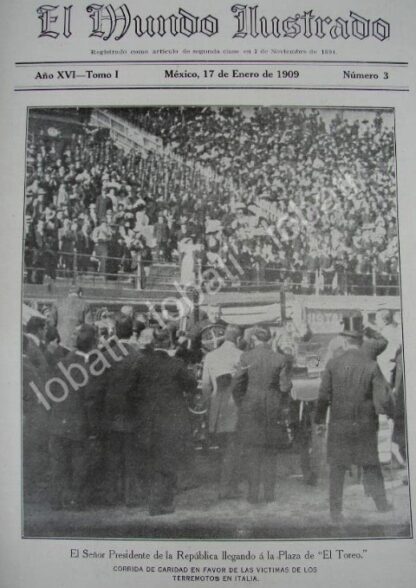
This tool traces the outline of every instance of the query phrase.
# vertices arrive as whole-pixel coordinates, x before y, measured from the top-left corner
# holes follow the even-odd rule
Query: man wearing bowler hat
[[[344,330],[341,335],[345,338],[345,349],[344,353],[329,360],[323,373],[320,389],[315,421],[318,426],[318,433],[324,433],[327,409],[331,409],[329,423],[327,447],[327,456],[330,468],[329,492],[330,514],[334,523],[343,521],[342,508],[343,491],[345,472],[353,465],[362,466],[365,486],[373,499],[378,511],[383,512],[391,510],[392,506],[387,502],[383,477],[378,455],[377,438],[379,414],[390,414],[392,409],[392,401],[389,389],[377,363],[361,347],[363,339],[362,316],[356,316],[344,321]]]

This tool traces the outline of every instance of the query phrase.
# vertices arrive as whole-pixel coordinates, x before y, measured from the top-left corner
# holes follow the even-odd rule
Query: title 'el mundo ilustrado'
[[[323,39],[328,37],[334,39],[355,39],[362,40],[370,38],[383,41],[390,37],[390,23],[382,18],[369,19],[351,10],[346,18],[317,15],[311,10],[285,17],[275,16],[267,16],[260,14],[258,5],[233,4],[230,9],[235,25],[235,31],[232,37],[242,39],[247,37],[258,38],[294,38],[298,37]],[[90,19],[91,29],[88,37],[96,37],[106,41],[110,40],[119,41],[129,33],[139,37],[164,37],[165,35],[190,37],[200,35],[211,37],[220,33],[220,20],[212,14],[199,16],[180,8],[169,15],[145,16],[132,13],[128,5],[124,3],[118,6],[93,3],[87,6],[85,12]],[[41,26],[39,37],[57,38],[61,36],[68,38],[72,36],[78,8],[72,5],[60,6],[42,5],[37,8],[37,13]]]

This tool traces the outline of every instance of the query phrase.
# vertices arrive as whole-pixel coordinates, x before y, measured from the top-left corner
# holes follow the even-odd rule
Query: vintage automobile
[[[315,485],[318,477],[316,459],[312,452],[313,436],[313,416],[315,404],[318,397],[320,378],[324,363],[323,359],[327,352],[328,344],[333,335],[315,335],[308,333],[305,340],[297,340],[297,336],[288,339],[285,333],[285,326],[272,321],[259,323],[269,327],[273,335],[271,344],[276,346],[279,340],[284,344],[284,348],[279,350],[286,354],[290,360],[291,366],[293,387],[291,393],[291,398],[284,416],[290,442],[284,451],[291,451],[299,456],[300,466],[305,483]],[[194,428],[194,436],[197,449],[208,449],[212,443],[208,436],[206,418],[207,408],[202,401],[201,397],[197,395],[193,400],[193,405],[189,407],[193,416]],[[223,322],[206,325],[201,331],[201,344],[204,354],[218,347],[224,341],[224,334],[227,323]],[[240,322],[244,335],[244,345],[249,345],[250,333],[254,325]],[[199,371],[202,373],[202,363]]]

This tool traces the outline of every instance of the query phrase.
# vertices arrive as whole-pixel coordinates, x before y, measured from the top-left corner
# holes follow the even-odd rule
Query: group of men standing
[[[79,509],[94,503],[137,505],[147,504],[151,515],[173,513],[178,473],[192,458],[192,432],[186,397],[197,392],[197,383],[192,370],[181,360],[167,352],[172,343],[167,329],[145,329],[141,335],[141,348],[132,340],[133,324],[131,316],[121,313],[115,319],[115,335],[103,346],[99,347],[95,326],[85,323],[77,326],[73,349],[68,351],[57,342],[53,354],[45,348],[46,328],[42,319],[30,319],[24,339],[24,397],[26,401],[25,420],[25,488],[30,492],[31,477],[35,469],[31,444],[38,421],[29,422],[34,406],[42,412],[41,420],[51,473],[49,488],[51,505],[55,509]],[[219,499],[238,497],[242,448],[247,455],[249,490],[247,498],[252,503],[259,502],[262,483],[266,502],[274,500],[274,488],[276,479],[275,448],[271,446],[268,431],[270,416],[283,398],[287,399],[291,385],[285,357],[274,352],[269,345],[270,329],[258,326],[252,333],[253,349],[244,353],[238,348],[242,333],[239,327],[227,326],[223,346],[207,355],[204,364],[202,390],[209,403],[209,427],[222,451]],[[35,396],[47,388],[49,392],[46,410]]]
[[[194,393],[198,383],[182,361],[167,354],[170,343],[169,333],[164,330],[148,330],[146,346],[142,349],[132,343],[133,325],[131,317],[120,313],[115,320],[115,336],[99,349],[96,330],[93,325],[83,324],[77,328],[75,347],[56,363],[48,366],[42,362],[35,367],[33,360],[44,355],[41,327],[38,332],[35,351],[30,335],[24,337],[24,399],[26,405],[24,427],[25,446],[24,453],[25,489],[30,493],[30,485],[37,476],[39,467],[30,448],[39,419],[29,422],[35,405],[37,411],[41,410],[42,432],[47,442],[51,475],[49,493],[53,509],[82,509],[89,504],[126,505],[148,505],[149,515],[159,515],[173,512],[179,468],[188,460],[191,448],[191,432],[185,395]],[[39,394],[45,389],[49,390],[47,407],[36,405],[34,390]],[[33,328],[29,321],[29,332]]]
[[[140,347],[133,336],[133,320],[129,314],[119,313],[115,319],[115,335],[100,347],[95,327],[85,322],[77,327],[74,349],[61,347],[57,330],[47,330],[43,319],[36,317],[29,320],[24,338],[24,458],[25,492],[50,468],[50,501],[54,509],[79,509],[91,504],[147,505],[151,515],[173,513],[179,471],[192,459],[192,431],[186,396],[196,394],[198,384],[193,371],[180,359],[168,352],[172,337],[167,329],[143,329]],[[288,443],[289,427],[283,417],[290,402],[292,383],[292,358],[272,348],[270,328],[261,324],[251,329],[249,349],[241,351],[242,331],[238,326],[226,325],[224,343],[205,357],[202,376],[202,394],[209,407],[209,430],[220,450],[219,500],[239,498],[242,477],[248,480],[247,500],[252,504],[275,501],[278,452]],[[377,438],[380,415],[394,416],[395,408],[391,389],[377,362],[377,357],[387,348],[388,340],[374,330],[353,321],[344,328],[323,373],[314,419],[318,435],[323,434],[328,421],[329,502],[331,518],[337,522],[342,521],[342,499],[345,474],[354,465],[362,468],[364,487],[381,513],[389,510],[378,453]],[[403,391],[402,370],[398,370],[396,389]],[[48,389],[48,403],[40,402],[38,396]],[[50,457],[46,466],[44,454]]]
[[[379,456],[378,442],[379,420],[381,415],[394,420],[393,438],[405,454],[403,379],[399,328],[385,315],[384,330],[386,337],[370,326],[363,328],[361,315],[344,320],[344,329],[333,342],[330,353],[334,356],[328,360],[322,374],[319,394],[314,413],[314,436],[327,435],[327,459],[329,466],[329,503],[331,519],[337,523],[342,522],[343,493],[345,474],[355,465],[361,470],[366,494],[372,497],[379,512],[389,512],[393,507],[387,499]],[[274,502],[278,453],[285,444],[283,415],[288,403],[292,386],[290,360],[287,356],[271,349],[269,328],[257,326],[252,333],[252,350],[241,352],[238,343],[241,333],[237,326],[228,326],[225,333],[225,342],[206,356],[203,373],[203,392],[210,400],[209,423],[210,433],[216,433],[222,453],[220,484],[220,498],[235,498],[239,496],[238,480],[243,456],[248,480],[248,502]],[[395,359],[398,366],[393,383],[391,374]],[[376,359],[382,355],[381,364],[387,373],[382,372]]]
[[[271,337],[269,327],[257,326],[251,333],[251,349],[243,352],[239,348],[239,343],[242,333],[239,327],[230,325],[225,329],[225,341],[219,348],[209,353],[205,358],[202,382],[203,395],[210,401],[209,416],[209,424],[210,434],[217,434],[222,452],[219,498],[235,498],[240,495],[238,486],[243,454],[245,459],[248,484],[247,500],[254,505],[260,501],[262,489],[264,502],[274,502],[276,481],[278,445],[273,428],[273,416],[279,413],[288,400],[291,387],[290,367],[286,357],[282,354],[272,350],[269,344]]]

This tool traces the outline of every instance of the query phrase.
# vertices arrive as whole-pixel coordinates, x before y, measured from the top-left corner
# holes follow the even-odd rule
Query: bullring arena
[[[406,457],[394,441],[394,419],[379,416],[378,451],[391,512],[377,513],[365,491],[359,466],[349,469],[344,491],[345,523],[336,526],[328,517],[328,473],[325,437],[317,434],[313,416],[323,370],[345,322],[360,317],[364,325],[383,334],[390,344],[378,361],[388,384],[394,388],[394,367],[402,342],[393,111],[384,109],[218,107],[138,108],[30,109],[28,115],[22,303],[23,332],[30,335],[32,317],[43,318],[47,327],[40,348],[46,355],[50,372],[23,362],[23,534],[28,537],[184,538],[295,539],[303,538],[408,537],[411,533]],[[140,349],[147,345],[144,334],[160,329],[169,332],[169,355],[180,357],[199,385],[186,401],[191,430],[191,451],[179,467],[175,511],[163,516],[150,516],[142,487],[133,501],[126,500],[125,465],[111,474],[118,493],[115,501],[106,500],[106,455],[105,426],[93,444],[95,475],[85,483],[87,498],[80,508],[70,508],[70,500],[58,509],[52,508],[49,416],[55,400],[47,382],[56,371],[57,345],[65,355],[74,348],[73,330],[84,322],[95,326],[98,349],[105,349],[115,337],[115,320],[121,313],[132,318],[132,341]],[[272,349],[290,358],[292,380],[287,426],[290,443],[276,452],[277,484],[274,502],[247,503],[243,450],[238,482],[241,495],[218,500],[221,444],[208,425],[210,407],[201,391],[205,356],[222,345],[229,324],[241,328],[241,350],[250,349],[252,330],[260,325],[270,330]],[[35,371],[37,384],[51,410],[45,408],[31,385]]]

